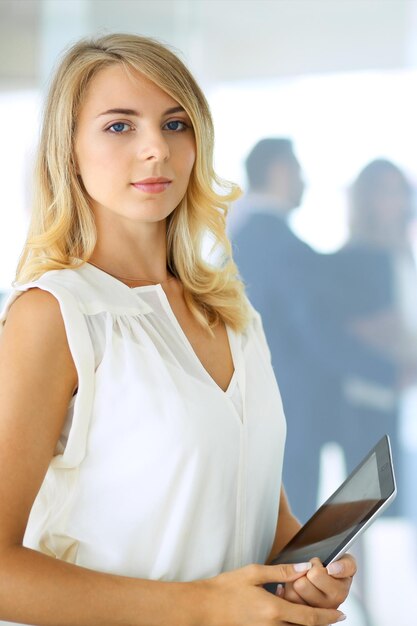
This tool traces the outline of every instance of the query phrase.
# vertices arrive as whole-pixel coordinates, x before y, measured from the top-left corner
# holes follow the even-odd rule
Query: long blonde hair
[[[16,283],[20,284],[35,280],[49,270],[81,267],[90,258],[96,244],[96,230],[93,215],[77,172],[74,156],[74,136],[78,115],[87,86],[98,71],[110,65],[120,64],[128,70],[137,71],[151,80],[179,103],[189,115],[193,126],[196,144],[196,157],[186,195],[167,220],[167,258],[169,269],[183,282],[185,298],[190,309],[203,326],[210,329],[222,320],[236,330],[243,330],[249,318],[249,311],[242,282],[238,278],[225,228],[228,205],[240,195],[238,187],[218,177],[213,168],[213,154],[214,136],[212,119],[206,99],[193,77],[178,57],[165,46],[152,39],[129,34],[112,34],[93,39],[81,40],[70,48],[61,61],[51,85],[46,103],[34,179],[33,213],[27,240],[18,265]],[[221,252],[222,264],[212,264],[203,258],[202,243],[208,235]]]

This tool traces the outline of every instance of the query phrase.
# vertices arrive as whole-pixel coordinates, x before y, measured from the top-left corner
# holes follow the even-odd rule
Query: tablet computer
[[[271,564],[306,562],[317,556],[325,566],[342,556],[353,543],[389,505],[396,496],[396,487],[389,438],[386,434],[366,456],[342,484],[305,524],[273,560]],[[272,583],[264,586],[269,591],[275,594],[277,583]]]

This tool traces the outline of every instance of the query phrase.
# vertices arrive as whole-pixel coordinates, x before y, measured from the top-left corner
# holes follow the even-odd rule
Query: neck
[[[90,258],[91,263],[116,277],[140,279],[149,283],[161,283],[166,281],[170,276],[167,266],[166,237],[166,220],[159,222],[143,223],[139,224],[120,220],[109,220],[101,216],[96,216],[97,242],[93,253]]]
[[[352,241],[367,245],[384,250],[394,252],[409,252],[411,249],[409,238],[406,229],[401,227],[382,228],[375,227],[372,231],[370,230],[365,233],[358,233],[352,236]]]
[[[260,206],[263,202],[267,207],[269,207],[274,210],[276,213],[284,216],[290,213],[292,209],[288,209],[288,201],[286,198],[282,197],[276,193],[267,190],[263,191],[259,190],[249,190],[248,197],[256,201]]]

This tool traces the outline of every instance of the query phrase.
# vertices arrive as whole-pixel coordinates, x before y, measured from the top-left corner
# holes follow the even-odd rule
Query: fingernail
[[[343,621],[346,620],[347,616],[345,614],[341,613],[342,614],[338,617],[337,622]]]
[[[294,564],[294,570],[297,572],[304,572],[309,570],[310,568],[311,570],[312,564],[309,562],[305,562],[307,563],[300,563]]]
[[[284,585],[280,583],[277,586],[276,591],[276,595],[280,597],[283,597],[285,592]]]
[[[343,567],[340,563],[336,562],[333,562],[327,566],[327,572],[331,575],[337,575],[343,572]]]

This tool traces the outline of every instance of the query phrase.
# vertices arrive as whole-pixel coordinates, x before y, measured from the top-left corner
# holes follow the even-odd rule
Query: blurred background
[[[216,128],[215,166],[221,176],[238,182],[246,194],[232,210],[229,227],[237,260],[251,296],[263,315],[289,424],[286,474],[291,501],[301,520],[334,489],[383,431],[388,431],[395,444],[394,460],[398,469],[399,497],[395,507],[373,525],[356,550],[362,568],[345,608],[350,626],[408,626],[412,621],[417,585],[417,451],[417,228],[415,218],[415,186],[417,179],[417,3],[413,0],[0,0],[0,118],[3,124],[0,145],[0,291],[10,289],[30,214],[31,172],[37,142],[43,98],[51,72],[62,50],[81,36],[120,31],[152,36],[174,47],[193,72],[209,99]],[[282,322],[286,340],[292,332],[299,347],[298,362],[294,359],[297,396],[305,385],[304,408],[294,405],[294,380],[289,380],[285,349],[293,359],[295,351],[275,335],[278,317],[268,316],[277,302],[287,310],[291,330]],[[248,156],[260,139],[288,139],[263,158],[264,180],[251,179]],[[264,239],[256,239],[260,216],[268,216],[287,229],[283,246],[278,237],[263,246]],[[304,482],[299,455],[294,471],[296,454],[316,459],[313,487]],[[294,423],[304,433],[305,450],[295,449]],[[273,272],[265,276],[258,257],[262,246]],[[284,196],[292,181],[299,195],[286,204]],[[268,300],[277,288],[275,305]]]

